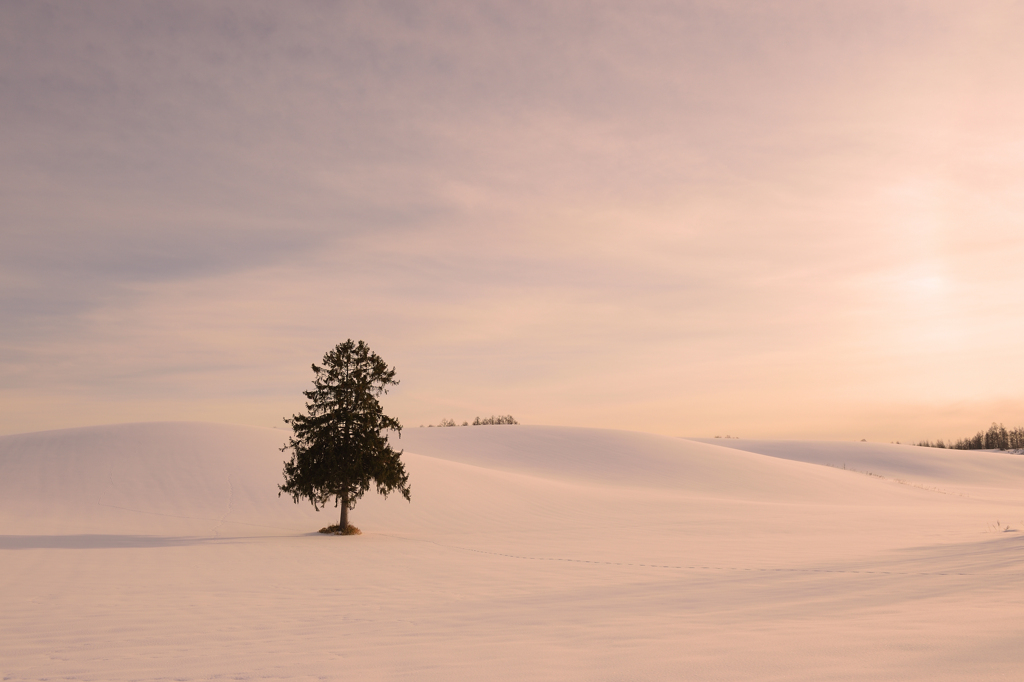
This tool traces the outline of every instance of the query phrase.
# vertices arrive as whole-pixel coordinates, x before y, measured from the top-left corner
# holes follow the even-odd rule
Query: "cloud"
[[[42,404],[51,390],[89,419],[177,418],[203,404],[210,417],[257,423],[293,402],[309,363],[344,337],[365,338],[409,376],[396,400],[412,421],[436,421],[438,406],[459,404],[469,411],[533,410],[531,419],[699,433],[701,425],[728,413],[755,415],[760,404],[774,403],[778,422],[797,432],[810,405],[859,410],[882,390],[902,400],[958,400],[981,372],[995,400],[1015,400],[1019,376],[1004,369],[1018,325],[1007,313],[1022,282],[1011,265],[1024,253],[1019,227],[1023,136],[1019,122],[1020,8],[995,2],[966,10],[956,4],[642,3],[619,7],[580,3],[295,3],[11,4],[0,9],[0,141],[6,153],[0,167],[0,372],[8,405]],[[41,422],[18,407],[0,429]],[[999,329],[1000,337],[946,330]]]

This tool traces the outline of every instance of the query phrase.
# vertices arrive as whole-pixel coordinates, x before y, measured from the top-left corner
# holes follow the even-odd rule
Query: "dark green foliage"
[[[279,486],[280,493],[290,494],[296,503],[302,498],[308,499],[318,511],[333,496],[336,506],[342,506],[342,528],[347,525],[347,511],[374,484],[378,493],[385,496],[397,490],[409,501],[408,477],[400,458],[402,451],[395,452],[389,444],[387,431],[400,433],[402,427],[398,421],[383,414],[378,398],[399,382],[394,379],[395,372],[362,341],[355,343],[350,339],[325,354],[322,366],[312,365],[314,389],[305,392],[307,414],[294,415],[284,420],[294,430],[282,452],[292,450],[292,458],[284,464],[285,483]]]

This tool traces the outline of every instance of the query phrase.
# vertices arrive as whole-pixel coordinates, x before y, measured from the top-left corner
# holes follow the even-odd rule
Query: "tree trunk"
[[[348,498],[346,493],[341,496],[340,508],[341,507],[340,515],[339,530],[344,531],[348,525]]]

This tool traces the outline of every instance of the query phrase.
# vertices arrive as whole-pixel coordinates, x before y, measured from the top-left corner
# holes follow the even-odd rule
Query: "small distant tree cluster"
[[[437,426],[438,427],[452,427],[459,426],[453,419],[443,418]],[[461,426],[468,426],[468,422],[464,421]],[[434,427],[434,425],[432,424],[427,427]],[[424,425],[420,425],[421,429]]]
[[[500,415],[484,418],[476,417],[472,425],[514,425],[519,424],[512,415]],[[444,418],[435,426],[442,427],[469,426],[469,422],[463,421],[461,425],[457,424],[453,419]],[[426,426],[431,428],[436,425],[430,424]],[[419,428],[423,428],[422,423]]]
[[[474,419],[473,425],[515,425],[519,423],[514,419],[512,415],[500,415],[496,417],[494,416],[481,419],[479,416]]]
[[[1024,427],[1017,427],[1008,431],[1002,424],[993,422],[987,431],[978,431],[974,436],[949,442],[948,444],[941,439],[933,442],[926,440],[915,443],[919,446],[968,450],[996,449],[1001,450],[1013,450],[1024,449]]]

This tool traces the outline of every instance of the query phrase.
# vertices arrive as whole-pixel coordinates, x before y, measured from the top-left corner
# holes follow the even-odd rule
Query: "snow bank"
[[[401,440],[412,486],[412,503],[368,494],[351,514],[362,537],[325,537],[314,532],[337,514],[277,497],[286,431],[172,422],[112,426],[0,437],[0,667],[5,679],[490,679],[928,680],[1015,679],[1024,661],[1020,650],[1024,503],[1021,461],[1010,456],[869,444],[702,442],[604,430],[517,426],[408,429]]]

